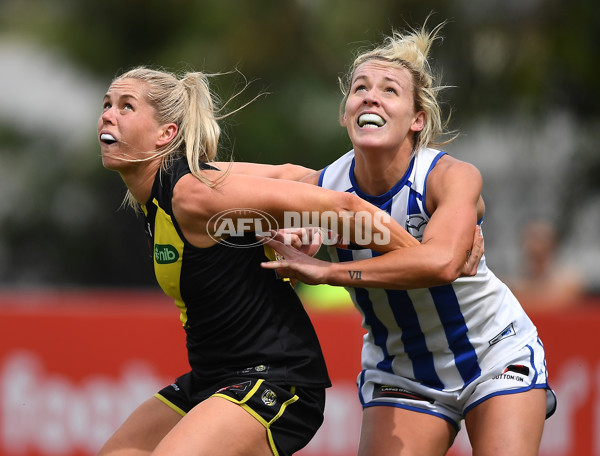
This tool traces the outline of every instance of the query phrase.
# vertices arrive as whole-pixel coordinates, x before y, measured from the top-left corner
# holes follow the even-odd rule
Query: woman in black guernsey
[[[289,455],[306,446],[323,421],[325,389],[331,385],[315,330],[289,282],[278,279],[274,272],[260,267],[270,247],[258,243],[253,231],[219,237],[209,220],[226,209],[247,208],[269,214],[282,228],[286,212],[344,213],[344,218],[327,218],[326,228],[348,233],[351,241],[362,234],[365,217],[356,225],[355,214],[368,214],[372,220],[381,215],[375,207],[353,195],[286,180],[296,180],[312,171],[298,166],[246,166],[244,173],[221,171],[214,161],[220,133],[213,96],[204,73],[187,73],[180,78],[172,73],[140,67],[129,71],[113,80],[105,97],[97,129],[104,167],[118,172],[128,188],[126,203],[144,214],[147,234],[151,241],[156,279],[164,292],[175,300],[186,335],[190,371],[140,405],[98,452],[102,455]],[[375,234],[390,237],[384,246],[369,240],[367,246],[383,252],[413,244],[414,239],[392,220],[382,217],[379,225],[366,226]],[[234,224],[244,215],[243,211],[230,211],[229,216]]]
[[[206,248],[198,248],[186,241],[172,212],[171,203],[173,188],[181,177],[191,172],[184,157],[178,157],[166,170],[157,174],[149,203],[143,207],[152,244],[177,249],[176,256],[182,260],[170,263],[167,255],[162,262],[155,261],[156,276],[163,289],[176,300],[186,332],[189,362],[192,368],[192,377],[195,383],[210,388],[216,380],[232,376],[232,367],[243,376],[264,377],[272,381],[288,385],[319,387],[330,386],[325,365],[313,327],[296,294],[288,281],[278,280],[275,274],[260,267],[260,263],[269,260],[265,252],[268,247],[257,243],[254,233],[228,237],[227,244],[218,243]]]

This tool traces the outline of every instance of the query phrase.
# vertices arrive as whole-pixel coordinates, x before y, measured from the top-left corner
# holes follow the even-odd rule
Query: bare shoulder
[[[436,165],[433,169],[433,171],[437,170],[440,171],[463,172],[469,173],[480,174],[480,173],[476,166],[468,162],[460,160],[452,156],[448,155],[444,155],[440,159]]]
[[[200,180],[190,173],[185,175],[179,179],[173,190],[172,203],[173,209],[181,214],[188,213],[199,214],[203,205],[199,203],[206,200],[207,197],[210,192],[210,187],[202,182]]]
[[[429,175],[427,183],[427,207],[432,211],[436,210],[439,204],[456,203],[462,201],[476,204],[477,218],[480,219],[483,215],[485,211],[485,206],[481,194],[483,185],[481,173],[474,164],[459,160],[453,157],[446,155],[440,159]]]
[[[180,179],[174,187],[172,199],[172,205],[173,213],[184,235],[189,242],[199,247],[206,247],[215,243],[207,233],[207,226],[209,219],[213,216],[216,211],[210,201],[215,201],[214,194],[215,190],[207,185],[191,174],[187,174]],[[208,172],[207,178],[215,178],[218,172]]]
[[[448,155],[444,155],[438,162],[432,170],[429,177],[430,182],[435,183],[435,185],[449,185],[458,180],[464,182],[473,184],[479,187],[481,187],[482,176],[477,167],[471,163],[460,160]]]

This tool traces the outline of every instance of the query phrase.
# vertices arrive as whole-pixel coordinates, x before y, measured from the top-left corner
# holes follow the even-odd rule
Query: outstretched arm
[[[409,289],[431,287],[446,283],[432,277],[428,278],[424,276],[411,280],[394,273],[394,254],[411,253],[412,248],[403,249],[399,251],[391,252],[372,259],[339,263],[333,263],[313,258],[298,250],[278,234],[272,238],[264,240],[279,254],[281,259],[277,261],[261,263],[264,268],[277,270],[278,276],[299,280],[309,285],[324,284],[353,287],[379,287],[389,289]],[[461,276],[472,276],[476,274],[479,262],[484,253],[484,240],[480,229],[477,225],[474,233],[472,249],[465,256],[465,260],[461,272]],[[381,272],[392,273],[388,275]]]
[[[221,170],[237,174],[247,174],[264,177],[297,181],[301,181],[307,176],[315,172],[315,170],[290,163],[278,165],[263,164],[247,162],[235,162],[215,162],[210,164]]]
[[[219,171],[203,170],[204,176],[218,184],[209,187],[190,174],[183,176],[175,186],[172,200],[174,214],[186,238],[193,244],[199,247],[207,247],[214,244],[215,227],[209,223],[214,215],[227,211],[231,223],[237,224],[238,220],[248,216],[234,209],[251,209],[267,214],[278,223],[279,227],[298,227],[298,223],[302,223],[305,216],[310,216],[314,213],[318,214],[318,224],[324,228],[334,230],[353,242],[381,252],[385,252],[412,245],[419,245],[417,241],[386,213],[355,195],[326,189],[304,183],[266,178],[248,174],[223,173]]]
[[[483,239],[479,230],[475,230],[476,222],[483,214],[483,203],[480,197],[481,185],[481,176],[474,166],[448,157],[437,164],[429,178],[426,204],[432,214],[420,245],[408,247],[365,260],[330,264],[313,259],[306,259],[274,243],[272,247],[279,249],[285,260],[264,265],[269,268],[284,268],[278,273],[292,276],[311,284],[324,283],[335,285],[405,289],[429,287],[449,283],[462,275],[474,275],[483,252]]]

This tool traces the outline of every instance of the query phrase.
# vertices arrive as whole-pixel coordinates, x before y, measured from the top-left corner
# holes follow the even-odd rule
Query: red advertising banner
[[[82,290],[74,292],[0,293],[0,456],[86,456],[95,454],[106,439],[136,406],[187,369],[184,335],[174,305],[160,293],[148,292]],[[600,455],[600,351],[593,335],[600,329],[600,301],[593,301],[567,313],[537,314],[532,316],[546,347],[550,380],[559,400],[557,412],[546,424],[540,455],[576,456]],[[321,340],[334,386],[328,391],[325,422],[311,443],[301,452],[301,456],[348,456],[356,454],[361,412],[356,395],[355,379],[358,372],[362,332],[358,313],[350,307],[334,310],[309,310]],[[449,454],[456,456],[471,455],[467,437],[462,430]]]

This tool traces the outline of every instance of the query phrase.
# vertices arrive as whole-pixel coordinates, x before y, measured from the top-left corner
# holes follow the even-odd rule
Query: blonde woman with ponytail
[[[362,369],[357,379],[363,414],[358,456],[443,455],[449,450],[463,420],[475,455],[537,455],[546,418],[554,412],[557,399],[548,384],[544,350],[536,329],[510,290],[489,270],[483,257],[474,276],[462,276],[465,253],[471,250],[474,228],[483,221],[482,178],[477,168],[438,149],[455,137],[446,129],[437,96],[441,88],[427,62],[432,44],[440,38],[441,25],[429,32],[426,28],[392,33],[382,44],[358,55],[341,83],[343,97],[339,120],[348,133],[354,148],[321,171],[305,177],[303,181],[326,188],[355,194],[386,211],[419,241],[420,245],[378,255],[370,249],[329,246],[333,263],[322,262],[275,241],[271,244],[285,259],[263,265],[304,282],[346,286],[363,319]]]
[[[283,227],[290,214],[299,215],[306,211],[329,214],[322,228],[335,230],[382,252],[417,244],[409,234],[379,209],[354,195],[272,177],[298,180],[313,170],[291,165],[273,167],[256,165],[245,168],[246,174],[239,174],[214,162],[219,144],[219,102],[209,88],[208,75],[191,72],[180,77],[169,72],[140,67],[129,71],[113,80],[104,98],[97,129],[103,165],[119,173],[127,187],[126,203],[144,215],[144,224],[152,251],[156,279],[164,292],[175,300],[185,332],[190,370],[139,406],[98,452],[101,456],[270,455],[290,455],[306,445],[322,423],[326,389],[330,382],[321,349],[310,320],[289,282],[260,266],[268,260],[269,248],[256,240],[256,230],[264,235],[267,228]],[[245,222],[253,215],[273,224],[258,230]],[[313,242],[303,249],[312,254],[320,244],[318,231]]]

